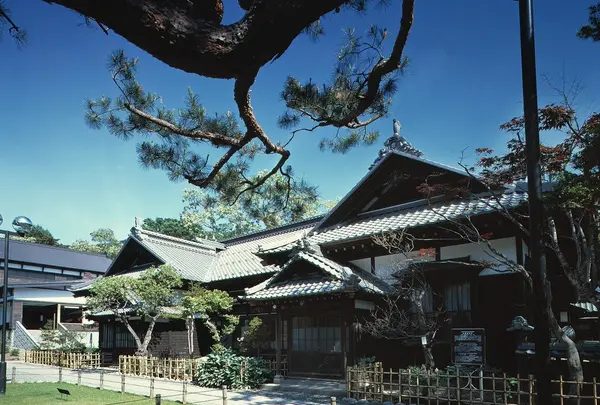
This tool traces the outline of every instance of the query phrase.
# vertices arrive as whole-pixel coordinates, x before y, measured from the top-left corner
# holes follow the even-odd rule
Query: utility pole
[[[530,235],[529,248],[530,257],[529,269],[532,274],[535,303],[534,323],[536,376],[538,396],[537,403],[543,405],[552,403],[552,396],[549,370],[550,366],[549,348],[550,340],[549,320],[547,310],[549,304],[548,300],[546,272],[546,259],[542,240],[544,233],[544,213],[542,195],[541,161],[539,131],[537,94],[533,11],[533,0],[518,0],[519,4],[522,72],[527,166]]]

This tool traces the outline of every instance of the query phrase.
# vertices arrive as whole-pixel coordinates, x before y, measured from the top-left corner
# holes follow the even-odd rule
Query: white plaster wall
[[[469,243],[467,244],[463,244],[445,247],[442,247],[440,251],[440,256],[441,260],[445,260],[462,257],[470,256],[471,260],[476,260],[492,262],[497,262],[492,253],[483,245],[475,243]],[[516,243],[514,237],[509,237],[507,238],[495,239],[490,241],[491,246],[511,260],[517,261]]]
[[[398,271],[403,267],[403,263],[409,260],[435,260],[435,257],[427,257],[421,256],[419,251],[414,251],[403,254],[395,254],[375,257],[375,274],[384,280],[389,282],[392,281],[391,274]],[[371,271],[371,258],[364,258],[351,261],[349,262],[355,265],[366,271]]]
[[[360,259],[349,261],[349,262],[362,269],[369,272],[371,271],[371,262],[370,258],[362,258],[364,259]]]

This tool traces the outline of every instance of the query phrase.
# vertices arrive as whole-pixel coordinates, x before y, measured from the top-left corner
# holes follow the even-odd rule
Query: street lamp
[[[7,325],[8,291],[8,274],[9,252],[9,245],[10,231],[0,231],[0,232],[4,234],[4,254],[3,295],[2,318],[2,337],[0,359],[0,395],[4,395],[6,391],[7,372],[6,355]],[[29,218],[22,216],[18,216],[12,221],[12,225],[15,231],[19,234],[24,234],[30,231],[33,225]],[[3,221],[3,217],[0,214],[0,226]]]

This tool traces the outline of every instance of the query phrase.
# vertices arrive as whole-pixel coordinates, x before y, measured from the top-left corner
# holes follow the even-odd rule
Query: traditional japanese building
[[[428,286],[423,308],[430,315],[442,307],[446,316],[435,337],[425,336],[440,367],[451,362],[451,328],[484,328],[486,337],[486,363],[506,369],[516,368],[518,342],[515,333],[508,330],[516,316],[532,319],[530,302],[523,278],[506,263],[526,265],[527,243],[520,229],[502,215],[502,211],[527,210],[527,196],[525,184],[517,184],[492,192],[468,172],[429,161],[399,134],[400,126],[395,120],[394,133],[362,180],[326,215],[220,242],[202,240],[191,242],[143,230],[139,223],[108,271],[107,276],[133,276],[151,265],[171,264],[184,280],[224,290],[240,300],[235,312],[241,315],[241,330],[253,316],[260,316],[272,331],[272,344],[261,351],[261,356],[275,358],[278,375],[344,378],[346,366],[356,363],[362,356],[376,356],[387,368],[422,363],[421,339],[376,340],[361,330],[361,323],[392,289],[390,276],[405,264],[419,263]],[[575,303],[558,267],[549,260],[549,274],[553,281],[556,310],[563,325],[583,325],[585,339],[598,339],[598,309],[588,303]],[[134,350],[133,341],[116,321],[105,318],[101,325],[101,346],[108,359]],[[185,343],[183,322],[169,321],[158,328],[156,342],[151,345],[152,353],[187,354]],[[412,236],[412,247],[403,253],[392,252],[374,241],[374,236],[389,232],[403,232]],[[486,236],[487,243],[477,243],[453,231],[456,222],[465,220]],[[421,187],[426,182],[429,186],[448,185],[460,193],[440,193],[424,197]],[[199,331],[199,353],[206,353],[210,344]],[[238,346],[239,329],[230,339],[229,345]]]

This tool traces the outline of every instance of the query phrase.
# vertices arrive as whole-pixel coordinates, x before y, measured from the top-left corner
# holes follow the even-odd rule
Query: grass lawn
[[[145,397],[129,394],[122,394],[117,392],[82,386],[78,386],[73,384],[59,383],[16,383],[14,384],[8,383],[5,397],[0,397],[0,404],[15,405],[52,405],[56,404],[65,405],[69,403],[80,405],[100,405],[118,404],[126,402],[131,405],[147,405],[154,404],[156,400]],[[67,389],[71,394],[65,401],[61,399],[57,388]],[[179,403],[164,400],[160,403],[167,405],[174,405]]]

